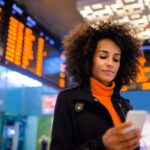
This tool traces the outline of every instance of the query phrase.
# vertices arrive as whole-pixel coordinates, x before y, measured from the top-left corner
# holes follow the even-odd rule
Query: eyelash
[[[102,59],[106,59],[108,57],[106,56],[98,56]],[[119,62],[121,60],[119,59],[114,59],[116,58],[112,59],[115,61],[113,62]]]
[[[121,60],[117,59],[113,59],[115,63],[116,62],[119,62]]]
[[[106,59],[108,57],[104,56],[98,56],[102,59]]]

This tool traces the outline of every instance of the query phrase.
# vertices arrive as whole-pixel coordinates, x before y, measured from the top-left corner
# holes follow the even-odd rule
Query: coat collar
[[[76,90],[75,99],[87,99],[85,100],[89,99],[87,100],[91,99],[95,99],[93,95],[92,94],[91,88],[90,87],[90,83],[88,83],[79,85],[75,88]],[[116,97],[120,98],[120,96],[119,92],[114,92],[112,96],[112,98],[116,98],[114,99],[118,98]]]
[[[86,84],[78,86],[74,89],[76,89],[74,95],[74,99],[73,97],[74,102],[79,103],[81,102],[82,103],[86,102],[99,103],[97,99],[96,101],[96,99],[92,94],[90,87],[90,85],[89,84]],[[112,96],[112,102],[122,121],[123,121],[125,120],[125,116],[124,116],[122,111],[120,107],[118,110],[118,104],[120,100],[120,98],[121,98],[119,93],[117,92],[115,92]]]

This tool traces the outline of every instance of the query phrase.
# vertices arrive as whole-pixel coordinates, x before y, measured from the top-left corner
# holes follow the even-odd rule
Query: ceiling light
[[[77,3],[77,9],[83,17],[86,20],[90,20],[96,18],[111,18],[114,20],[122,22],[129,22],[133,23],[136,27],[140,28],[139,32],[138,36],[139,35],[142,40],[146,38],[150,38],[149,30],[148,30],[150,27],[150,4],[150,0],[114,0],[104,1],[104,0],[100,2],[97,0],[81,0],[83,1],[78,0]]]

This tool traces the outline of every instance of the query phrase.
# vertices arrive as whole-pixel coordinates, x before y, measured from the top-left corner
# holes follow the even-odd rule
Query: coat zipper
[[[119,103],[118,102],[119,107],[120,107],[124,117],[126,120],[126,117],[123,106]]]

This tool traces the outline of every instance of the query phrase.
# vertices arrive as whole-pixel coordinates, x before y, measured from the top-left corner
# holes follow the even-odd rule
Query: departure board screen
[[[55,36],[49,32],[34,19],[26,10],[26,9],[15,2],[11,0],[0,0],[0,52],[1,64],[5,65],[5,66],[27,75],[39,80],[44,83],[48,84],[57,88],[62,88],[66,87],[66,77],[64,71],[63,59],[61,56],[62,51],[60,47],[61,47],[59,39]]]
[[[142,90],[150,90],[150,40],[148,39],[144,41],[142,46],[141,49],[143,51],[144,57],[141,57],[139,60],[140,63],[139,68],[139,72],[137,78],[135,79],[135,83],[134,81],[130,86],[127,86],[123,87],[122,91],[127,91]]]

